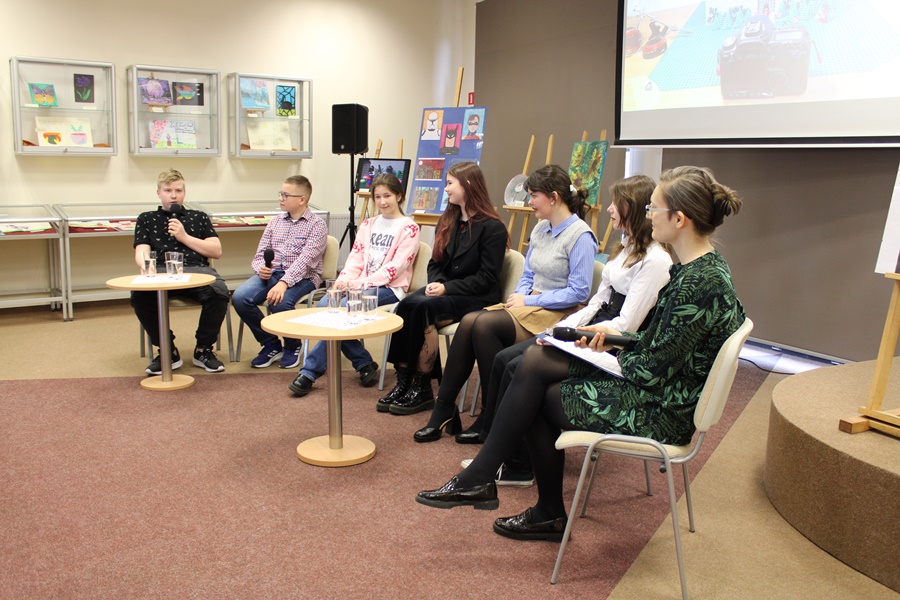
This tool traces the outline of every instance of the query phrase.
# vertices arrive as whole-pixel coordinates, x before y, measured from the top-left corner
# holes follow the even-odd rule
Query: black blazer
[[[442,261],[438,263],[432,258],[428,264],[428,281],[443,283],[447,295],[465,295],[480,299],[488,304],[493,304],[501,301],[500,274],[507,245],[508,235],[505,224],[498,219],[488,218],[470,222],[470,232],[460,236],[458,245],[456,232],[452,233]]]

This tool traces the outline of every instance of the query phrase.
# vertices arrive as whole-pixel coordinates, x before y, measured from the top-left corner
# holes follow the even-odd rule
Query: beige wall
[[[743,194],[746,208],[720,229],[718,245],[732,268],[738,293],[755,323],[754,338],[854,361],[876,357],[891,288],[874,269],[900,156],[900,149],[682,149],[663,152],[663,168],[686,163],[711,166],[720,180]],[[615,116],[616,2],[589,0],[487,0],[477,5],[476,83],[479,100],[489,106],[489,138],[482,160],[496,202],[500,204],[505,183],[522,168],[528,137],[534,132],[539,141],[533,168],[543,163],[547,136],[555,133],[554,161],[565,164],[583,129],[589,129],[593,139],[602,127],[613,133]],[[603,188],[624,175],[624,149],[610,151]]]
[[[186,174],[189,200],[273,199],[284,177],[300,172],[314,183],[313,203],[327,210],[346,214],[349,201],[349,157],[331,154],[331,104],[358,103],[369,107],[369,145],[372,152],[379,137],[385,140],[383,155],[396,155],[398,140],[404,139],[404,155],[413,156],[423,107],[454,103],[458,67],[465,67],[462,93],[473,90],[475,0],[377,0],[258,0],[254,2],[187,0],[163,4],[133,2],[69,1],[19,2],[1,0],[0,57],[29,56],[114,62],[116,66],[119,152],[114,158],[18,156],[13,153],[9,69],[0,69],[0,180],[4,196],[0,204],[40,204],[155,200],[155,175],[171,165]],[[223,78],[232,71],[312,78],[313,82],[313,158],[300,161],[231,159],[227,152],[226,114],[221,118],[223,155],[216,158],[177,158],[135,157],[128,155],[126,69],[131,63],[219,70]],[[41,282],[5,277],[5,269],[18,251],[13,243],[0,244],[0,279],[5,279],[4,289],[36,287]],[[106,245],[81,242],[89,255],[106,253]],[[89,268],[76,271],[76,285],[97,277]],[[230,255],[226,244],[224,260],[247,262],[249,258]]]

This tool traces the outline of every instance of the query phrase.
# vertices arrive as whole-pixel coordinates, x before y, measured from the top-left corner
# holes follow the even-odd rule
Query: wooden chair
[[[584,497],[580,516],[584,517],[596,473],[597,462],[601,453],[614,454],[644,461],[645,473],[648,495],[652,495],[649,467],[650,462],[662,463],[661,469],[666,473],[674,532],[675,546],[683,599],[687,600],[688,596],[682,552],[672,465],[681,464],[688,512],[690,532],[695,532],[687,464],[698,455],[707,431],[719,421],[730,392],[737,370],[739,354],[753,327],[752,321],[748,318],[724,343],[713,364],[694,411],[694,424],[699,433],[692,444],[681,446],[662,444],[650,438],[636,436],[596,433],[584,431],[565,431],[558,438],[555,445],[558,450],[583,446],[587,450],[569,513],[569,517],[550,582],[556,584],[564,554],[574,523],[585,481],[590,477],[589,485]]]

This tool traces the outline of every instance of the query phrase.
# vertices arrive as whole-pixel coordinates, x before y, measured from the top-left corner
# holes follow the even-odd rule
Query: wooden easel
[[[375,208],[374,201],[372,201],[372,208],[370,214],[369,203],[372,198],[371,191],[357,191],[356,196],[362,201],[360,221],[361,222],[367,218],[369,214],[375,215]],[[380,158],[383,143],[381,139],[378,139],[374,154],[374,158]],[[398,152],[396,158],[403,158],[403,141],[401,138],[398,143]]]
[[[839,425],[840,430],[851,434],[873,429],[900,438],[900,409],[881,410],[894,354],[900,334],[900,273],[886,273],[885,277],[893,280],[893,290],[871,385],[866,406],[859,407],[860,416],[841,419]]]
[[[530,218],[535,211],[528,205],[520,207],[516,206],[503,206],[504,209],[511,212],[510,221],[508,225],[508,230],[511,235],[516,219],[516,215],[522,215],[523,219],[519,242],[517,248],[518,252],[523,252],[524,248],[529,245],[528,238],[530,231],[528,226]],[[527,174],[534,145],[535,136],[532,136],[527,154],[523,173]],[[552,160],[552,156],[554,140],[554,135],[550,134],[548,141],[548,146],[545,164],[550,164]]]
[[[521,252],[527,236],[527,230],[526,225],[533,210],[527,206],[503,205],[503,209],[510,211],[510,219],[508,225],[508,234],[512,237],[517,215],[521,214],[523,217],[523,223],[518,249]],[[531,135],[529,144],[522,173],[527,177],[535,143],[535,135]]]
[[[602,188],[598,190],[596,204],[590,208],[591,223],[590,221],[591,228],[599,237],[598,222],[598,217],[602,209],[602,204],[601,200]],[[598,252],[604,252],[612,230],[612,221],[610,220],[604,235],[598,246]],[[607,129],[602,129],[601,134],[600,141],[607,141]],[[588,142],[588,131],[584,129],[581,142]]]

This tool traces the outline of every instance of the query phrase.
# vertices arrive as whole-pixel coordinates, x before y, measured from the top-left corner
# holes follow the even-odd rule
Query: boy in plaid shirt
[[[267,301],[270,313],[274,313],[293,309],[297,301],[318,287],[322,281],[323,261],[327,238],[327,224],[307,207],[313,189],[308,179],[301,175],[287,177],[279,193],[279,204],[284,213],[273,217],[264,231],[251,265],[256,274],[243,283],[233,294],[232,301],[235,310],[262,347],[258,355],[251,362],[251,366],[258,368],[268,367],[278,359],[280,368],[293,368],[299,365],[300,340],[285,338],[284,344],[274,335],[263,330],[260,324],[264,316],[258,306]],[[264,253],[268,249],[275,251],[271,267],[265,265]]]

